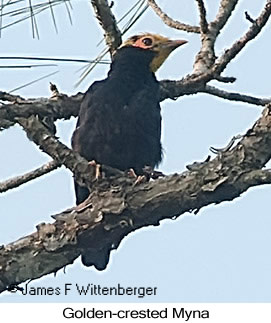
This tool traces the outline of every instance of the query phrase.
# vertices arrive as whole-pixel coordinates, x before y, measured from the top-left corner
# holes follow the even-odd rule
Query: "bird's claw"
[[[137,176],[134,170],[135,169],[130,168],[127,173],[128,177],[135,178],[137,178]]]
[[[129,169],[127,173],[129,175],[127,176],[135,179],[134,185],[133,183],[134,186],[147,181],[147,179],[145,175],[139,175],[139,176],[135,173],[134,169],[130,168],[132,169]]]
[[[101,176],[101,164],[97,164],[95,160],[92,160],[91,162],[90,160],[88,164],[94,167],[95,167],[95,180],[98,180]]]
[[[147,177],[144,175],[139,175],[134,183],[134,186],[139,185],[139,184],[147,182]]]

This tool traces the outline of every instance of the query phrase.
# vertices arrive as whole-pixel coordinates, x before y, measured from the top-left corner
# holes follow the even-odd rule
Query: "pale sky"
[[[271,244],[269,203],[271,186],[261,186],[250,190],[234,201],[204,207],[197,215],[185,214],[174,221],[165,219],[159,227],[148,227],[131,234],[122,241],[118,250],[112,252],[108,268],[102,272],[81,266],[80,258],[66,268],[66,275],[61,269],[55,277],[51,274],[30,283],[28,287],[50,287],[62,289],[65,284],[72,283],[74,288],[69,295],[39,296],[23,296],[19,294],[4,293],[0,295],[0,301],[7,302],[200,302],[271,302],[271,261],[269,248]],[[196,161],[204,161],[209,153],[209,147],[224,147],[234,135],[243,134],[257,119],[261,112],[261,107],[227,101],[203,94],[179,98],[176,102],[168,100],[162,103],[164,161],[158,168],[166,174],[184,171],[186,165]],[[72,1],[73,6],[71,27],[64,5],[54,7],[59,33],[55,33],[49,10],[37,16],[40,39],[33,39],[30,19],[3,30],[1,40],[1,56],[29,56],[94,59],[105,45],[96,46],[103,35],[87,0]],[[33,232],[38,223],[53,221],[50,216],[73,206],[75,202],[71,172],[63,168],[0,195],[0,214],[2,218],[0,230],[0,245],[8,243]],[[1,69],[0,90],[8,91],[58,69],[58,74],[13,93],[28,97],[46,97],[50,96],[49,81],[55,83],[60,91],[70,95],[87,89],[93,81],[104,78],[108,70],[108,65],[99,65],[77,89],[73,85],[78,81],[82,64],[64,63],[56,67],[45,67],[34,69]],[[259,38],[251,42],[247,47],[227,68],[224,75],[238,77],[234,84],[211,83],[221,88],[257,96],[269,97],[271,92],[270,77],[270,22]],[[33,170],[51,159],[29,141],[21,128],[16,126],[0,133],[0,181]],[[172,38],[189,40],[188,44],[176,50],[157,74],[158,79],[179,79],[192,71],[193,59],[200,45],[199,36],[174,30],[164,25],[149,8],[146,13],[128,33],[126,37],[144,31],[159,33]],[[244,12],[248,11],[252,17],[256,17],[264,6],[265,0],[253,1],[241,1],[235,13],[217,41],[217,56],[248,29],[250,24],[244,17]],[[75,289],[76,284],[85,286],[89,283],[109,287],[120,285],[124,287],[157,287],[157,295],[140,298],[129,296],[79,296]],[[158,1],[170,16],[187,23],[196,24],[198,20],[195,1],[180,0],[176,1]],[[69,145],[76,119],[57,122],[57,134],[64,143]],[[114,12],[119,19],[135,1],[115,1]],[[219,0],[206,0],[209,20],[214,17]],[[8,64],[29,63],[3,60],[0,65]],[[11,21],[4,15],[3,25]]]

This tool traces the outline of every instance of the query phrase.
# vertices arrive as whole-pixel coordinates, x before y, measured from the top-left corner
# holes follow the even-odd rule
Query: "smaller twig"
[[[221,98],[233,101],[236,101],[243,102],[255,105],[264,106],[269,103],[271,102],[271,98],[259,98],[238,93],[234,92],[228,92],[220,89],[213,86],[206,85],[204,89],[200,89],[199,92],[207,93]]]
[[[169,17],[167,14],[163,12],[161,8],[156,4],[155,0],[148,0],[148,4],[154,11],[162,20],[165,24],[172,28],[173,28],[184,31],[194,33],[200,33],[200,27],[196,26],[192,26],[184,23],[182,23]]]
[[[245,11],[245,18],[253,24],[254,22],[255,24],[255,20],[251,17],[247,11]]]
[[[232,47],[226,50],[223,55],[221,55],[217,61],[212,69],[212,72],[216,75],[220,75],[226,67],[231,60],[235,58],[238,53],[245,47],[247,43],[253,39],[260,33],[262,29],[266,24],[271,14],[271,0],[267,0],[265,7],[262,11],[258,18],[255,21],[250,27],[248,31],[239,39],[232,45]]]
[[[121,40],[121,33],[117,25],[115,17],[112,12],[110,6],[106,0],[91,0],[91,3],[94,9],[96,16],[97,19],[99,23],[105,32],[105,39],[106,43],[108,46],[111,53],[112,54],[120,45],[122,41]]]
[[[220,82],[225,83],[233,83],[237,80],[236,79],[235,77],[226,77],[219,75],[215,77],[214,78],[214,79]]]
[[[220,5],[218,12],[214,21],[210,23],[210,27],[216,36],[218,35],[225,25],[230,17],[236,6],[238,2],[238,0],[221,0]]]
[[[14,177],[5,181],[1,183],[0,184],[0,193],[2,193],[9,190],[17,187],[30,181],[46,174],[56,169],[61,165],[55,161],[51,161],[34,170],[27,173],[23,175]]]
[[[227,147],[220,148],[210,147],[210,151],[215,154],[220,155],[223,153],[228,152],[233,146],[236,142],[238,140],[244,138],[244,136],[242,135],[235,135],[237,136],[233,136],[229,143],[225,146]]]
[[[202,33],[205,34],[208,32],[208,23],[206,17],[206,11],[205,6],[203,0],[195,0],[197,1],[200,15],[200,28]]]
[[[24,84],[13,89],[9,91],[10,93],[26,87],[35,83],[49,77],[54,75],[58,73],[60,71],[57,71],[50,73],[36,79],[30,82]]]
[[[203,0],[196,0],[198,4],[199,13],[200,19],[201,44],[201,49],[197,54],[195,58],[193,66],[193,70],[195,74],[200,74],[206,72],[214,63],[216,58],[214,44],[216,39],[212,33],[210,31],[206,16],[206,11],[205,7],[204,2]]]

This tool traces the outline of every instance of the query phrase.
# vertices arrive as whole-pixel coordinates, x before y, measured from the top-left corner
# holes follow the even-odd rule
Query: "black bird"
[[[94,82],[87,91],[81,105],[77,125],[72,138],[72,147],[89,161],[95,160],[97,163],[107,165],[124,171],[132,168],[137,175],[143,174],[144,166],[156,167],[161,161],[162,157],[161,134],[161,120],[159,100],[159,84],[154,74],[173,50],[187,42],[183,40],[172,40],[156,34],[144,33],[130,38],[119,47],[114,55],[108,77],[104,80]],[[106,267],[109,257],[110,247],[99,252],[99,259],[94,259],[96,255],[90,254],[81,256],[83,263],[89,266],[93,264],[96,268],[101,270]],[[89,193],[88,189],[80,186],[75,182],[76,203],[80,204],[88,197]]]

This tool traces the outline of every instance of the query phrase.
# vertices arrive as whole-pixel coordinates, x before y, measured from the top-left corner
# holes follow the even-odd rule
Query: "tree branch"
[[[254,186],[267,184],[271,184],[271,170],[269,169],[265,170],[255,170],[247,173],[242,176],[242,179],[245,185],[248,185],[249,187]]]
[[[257,36],[261,31],[267,22],[270,16],[271,12],[271,0],[267,0],[265,7],[259,16],[251,26],[244,36],[243,36],[237,41],[233,44],[231,48],[227,49],[223,55],[217,60],[213,68],[213,72],[219,75],[222,73],[230,61],[244,48],[246,44]]]
[[[171,18],[165,13],[162,10],[156,3],[155,0],[148,0],[148,4],[154,11],[162,20],[165,24],[172,28],[173,28],[184,31],[194,33],[200,33],[200,28],[197,26],[193,26],[186,24],[180,22]]]
[[[50,117],[54,120],[61,119],[70,119],[71,116],[77,116],[79,111],[81,102],[83,97],[83,93],[77,93],[76,95],[68,97],[67,95],[62,95],[54,99],[38,98],[40,99],[24,99],[20,97],[12,103],[1,106],[0,113],[0,130],[5,129],[16,123],[16,118],[20,117],[24,118],[28,118],[32,115],[38,115],[41,119],[45,117]],[[13,97],[5,92],[1,92],[3,97],[7,98],[9,95],[11,100]],[[14,95],[15,99],[18,97]]]
[[[113,248],[117,248],[124,237],[131,232],[149,225],[158,225],[162,219],[177,217],[186,212],[198,211],[203,207],[210,204],[234,199],[251,187],[257,185],[271,183],[271,172],[261,170],[271,157],[271,116],[270,105],[264,109],[261,117],[236,146],[227,151],[222,153],[211,161],[194,164],[192,170],[166,177],[140,185],[134,186],[132,180],[122,176],[110,176],[103,179],[96,186],[87,200],[84,207],[74,208],[55,216],[56,221],[51,224],[39,224],[36,232],[0,249],[0,292],[4,291],[11,285],[19,284],[29,279],[36,279],[46,274],[54,272],[71,263],[86,249],[94,249],[99,252],[104,246],[111,244]]]
[[[206,84],[211,80],[215,79],[224,81],[226,79],[220,75],[224,70],[230,61],[244,48],[247,43],[258,35],[269,19],[271,12],[271,0],[268,0],[262,12],[253,25],[249,29],[247,33],[236,42],[222,55],[214,62],[215,57],[214,48],[214,44],[216,37],[211,28],[207,34],[201,34],[202,47],[196,57],[195,60],[193,73],[178,81],[171,81],[165,80],[160,82],[161,86],[161,93],[160,100],[162,101],[167,98],[175,99],[180,96],[190,94],[194,94],[198,92],[204,92]],[[233,82],[234,78],[226,78],[227,81],[232,80]]]
[[[13,95],[6,92],[0,91],[0,101],[5,101],[14,102],[25,101],[25,99],[20,96],[16,95]]]
[[[214,21],[210,23],[210,28],[211,28],[213,33],[214,33],[216,37],[223,28],[227,22],[235,8],[238,2],[238,0],[221,0],[219,9],[216,17]]]
[[[206,17],[206,11],[205,6],[203,0],[196,0],[198,4],[200,19],[200,24],[201,44],[201,48],[199,52],[197,53],[193,66],[193,72],[196,74],[204,73],[212,66],[215,61],[215,54],[214,45],[216,38],[216,34],[212,33],[209,27]]]
[[[9,190],[17,187],[30,181],[46,174],[60,167],[60,164],[55,161],[49,161],[51,162],[47,163],[36,169],[23,175],[14,177],[5,181],[1,183],[0,184],[0,193],[2,193]]]
[[[78,115],[83,94],[79,93],[73,96],[62,95],[53,100],[44,98],[32,99],[25,99],[21,97],[16,101],[17,96],[11,96],[7,93],[1,91],[2,95],[2,99],[9,97],[9,99],[12,103],[1,106],[0,113],[0,131],[13,125],[17,122],[16,118],[28,118],[33,115],[37,115],[41,119],[48,117],[55,121],[59,119],[68,119],[72,116],[76,117]],[[196,75],[192,74],[178,81],[172,81],[166,80],[160,81],[160,85],[161,89],[160,94],[160,102],[168,98],[174,99],[181,96],[195,94],[199,92],[208,93],[223,98],[231,100],[244,102],[257,105],[264,105],[270,102],[270,99],[266,98],[263,99],[236,93],[230,93],[216,88],[212,86],[205,85],[208,81],[212,79],[212,75],[208,72],[200,75]]]
[[[224,90],[219,89],[213,86],[206,85],[207,86],[203,89],[198,92],[206,93],[225,99],[233,101],[237,101],[241,102],[250,103],[250,104],[263,106],[267,104],[271,103],[271,98],[259,98],[238,93],[234,92],[228,92]]]
[[[194,67],[194,73],[178,81],[169,81],[165,80],[160,82],[161,86],[161,95],[160,100],[162,101],[167,98],[174,99],[183,95],[194,94],[198,92],[206,92],[215,95],[228,98],[229,96],[211,87],[206,91],[206,84],[213,79],[217,79],[231,81],[235,79],[231,78],[225,78],[220,76],[227,65],[244,47],[247,43],[258,35],[267,22],[271,12],[271,0],[268,0],[261,14],[253,23],[247,33],[236,42],[222,55],[214,62],[215,56],[213,44],[215,40],[214,33],[210,27],[206,34],[201,33],[202,41],[202,47],[195,60]],[[27,118],[32,115],[38,115],[41,119],[45,117],[51,117],[52,120],[63,119],[67,119],[73,116],[77,116],[83,94],[79,93],[75,96],[69,97],[62,95],[55,100],[45,99],[36,99],[24,100],[22,97],[12,96],[4,92],[0,92],[0,100],[13,101],[14,98],[16,103],[8,104],[3,104],[0,110],[0,130],[12,126],[16,121],[17,117]],[[236,1],[222,0],[221,3],[217,28],[222,28],[226,18],[224,17],[229,17],[236,4]],[[230,96],[234,101],[236,97],[240,101],[247,100],[244,102],[255,104],[254,102],[261,102],[258,100],[250,99],[247,97],[231,94]],[[227,2],[231,4],[230,10],[223,17],[222,10]],[[263,99],[262,103],[255,103],[261,105],[270,102]]]
[[[58,140],[39,120],[37,116],[32,116],[27,119],[23,118],[17,118],[17,122],[21,125],[26,132],[29,139],[39,146],[40,149],[45,152],[54,159],[57,164],[61,165],[65,165],[68,169],[72,171],[78,183],[81,185],[91,187],[95,178],[95,167],[91,166],[88,161],[84,158],[78,153],[70,149],[65,145]],[[115,169],[109,166],[104,165],[102,170],[105,175],[119,175],[124,173],[119,170]]]
[[[104,37],[107,45],[108,46],[111,53],[112,54],[120,45],[122,41],[121,38],[121,33],[117,25],[116,20],[111,10],[107,0],[91,0],[91,3],[93,7],[98,21],[105,33]]]
[[[208,32],[208,23],[206,17],[206,11],[205,6],[203,0],[195,0],[197,1],[200,15],[200,25],[201,33],[205,33],[204,34]]]
[[[29,139],[39,146],[40,149],[45,152],[55,160],[58,164],[62,165],[62,164],[72,171],[77,181],[82,185],[86,185],[86,182],[91,183],[94,178],[94,169],[90,166],[88,162],[76,152],[70,149],[65,145],[58,140],[55,136],[51,134],[48,130],[39,120],[37,116],[32,116],[27,119],[25,118],[17,118],[17,122],[21,125],[26,132]]]

